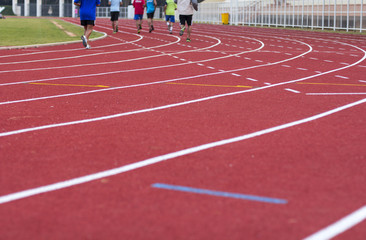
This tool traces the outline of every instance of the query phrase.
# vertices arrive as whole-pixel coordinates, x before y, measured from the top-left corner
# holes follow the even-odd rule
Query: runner
[[[113,33],[119,32],[118,31],[118,20],[120,11],[119,7],[122,6],[122,0],[109,0],[108,4],[112,7],[110,7],[111,18]]]
[[[181,27],[180,34],[181,37],[184,33],[186,24],[187,24],[187,37],[186,41],[189,42],[191,42],[190,35],[191,35],[192,27],[192,21],[193,13],[194,9],[191,3],[191,0],[178,0],[177,7],[179,14],[180,23]]]
[[[146,0],[146,5],[147,11],[146,9],[148,23],[149,29],[150,34],[154,29],[153,25],[153,21],[156,5],[157,7],[157,3],[156,0]]]
[[[74,5],[79,6],[80,8],[80,17],[81,25],[84,26],[84,33],[81,37],[83,44],[86,49],[90,49],[91,48],[89,38],[93,30],[95,24],[96,14],[96,6],[100,6],[100,0],[74,0]]]
[[[144,11],[145,0],[134,0],[133,5],[133,6],[135,9],[135,13],[134,20],[136,20],[137,33],[140,34],[140,30],[142,29],[142,22]]]
[[[177,8],[177,4],[173,1],[175,0],[166,0],[164,8],[165,15],[165,19],[167,24],[169,33],[172,34],[173,26],[173,25],[175,22],[175,11]]]

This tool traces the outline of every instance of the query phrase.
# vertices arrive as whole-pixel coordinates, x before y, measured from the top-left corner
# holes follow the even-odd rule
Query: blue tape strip
[[[270,203],[277,204],[286,204],[287,202],[286,200],[274,198],[263,197],[259,196],[242,194],[225,192],[202,189],[187,187],[183,186],[164,184],[160,183],[156,183],[152,185],[152,187],[157,188],[172,190],[179,191],[194,193],[199,194],[203,194],[216,196],[223,197],[235,198],[239,199],[255,201]]]

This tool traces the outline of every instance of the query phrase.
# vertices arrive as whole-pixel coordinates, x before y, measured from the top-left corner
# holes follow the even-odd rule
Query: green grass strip
[[[0,38],[0,46],[20,46],[40,44],[53,43],[72,41],[80,40],[80,36],[83,34],[84,30],[81,26],[79,26],[57,19],[31,18],[7,18],[0,20],[0,27],[1,31]],[[102,36],[103,34],[94,31],[91,36],[91,39]],[[62,26],[63,30],[57,27],[53,22],[55,22]],[[69,36],[66,31],[74,34],[76,36]]]

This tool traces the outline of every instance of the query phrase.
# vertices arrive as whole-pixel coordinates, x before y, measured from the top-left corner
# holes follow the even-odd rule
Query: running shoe
[[[188,38],[187,37],[186,42],[191,42],[190,38]]]
[[[139,29],[142,29],[141,23],[139,26]]]
[[[179,34],[180,34],[181,37],[183,35],[185,30],[185,26],[183,27],[182,27]]]
[[[87,44],[86,49],[91,49],[91,47],[92,46],[88,45]]]
[[[149,29],[149,33],[150,33],[154,30],[153,29],[151,26]]]
[[[82,34],[81,39],[84,47],[88,46],[87,45],[87,40],[85,36],[83,35]]]

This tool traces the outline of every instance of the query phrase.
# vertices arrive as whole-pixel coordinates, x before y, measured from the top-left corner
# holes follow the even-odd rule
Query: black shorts
[[[111,21],[118,21],[119,15],[119,11],[114,11],[116,12],[111,12]]]
[[[91,25],[95,26],[94,20],[81,20],[81,25],[84,26]]]
[[[147,13],[147,18],[152,19],[153,19],[155,11],[152,13]]]
[[[194,15],[179,15],[180,23],[181,25],[185,25],[186,22],[188,26],[191,26],[192,22],[192,16]]]

